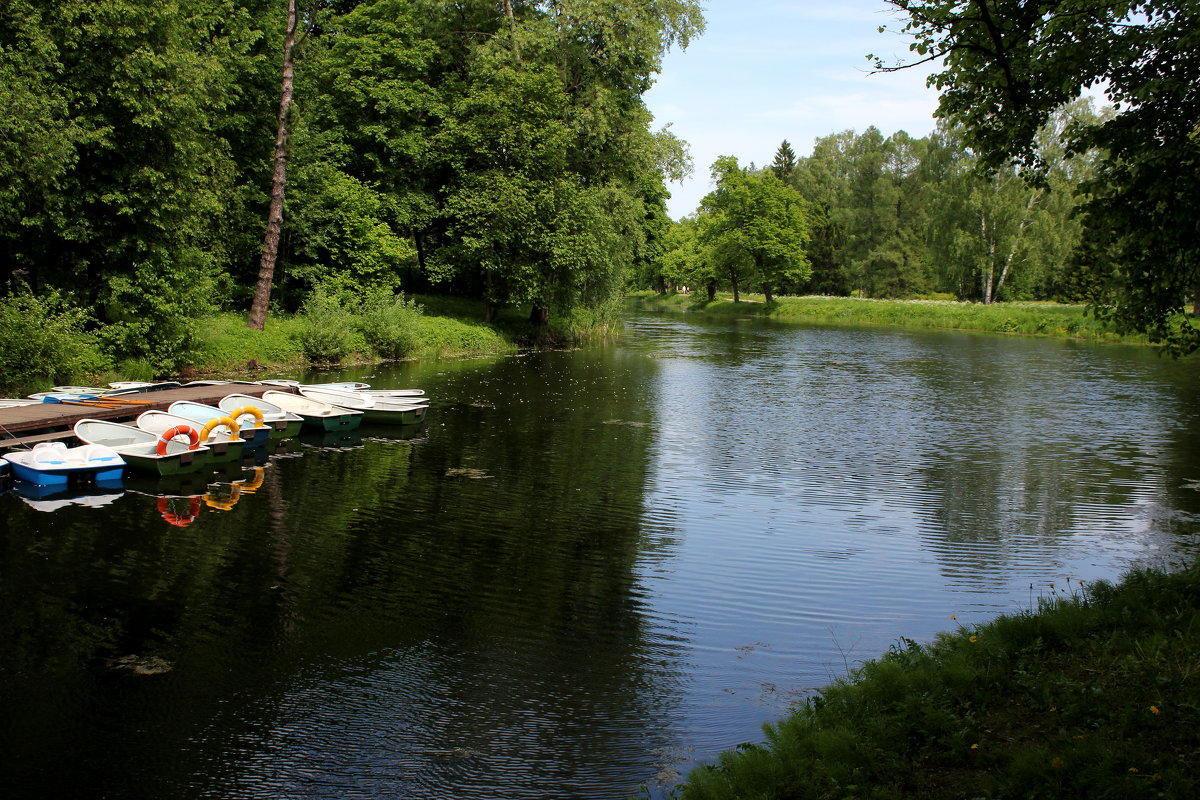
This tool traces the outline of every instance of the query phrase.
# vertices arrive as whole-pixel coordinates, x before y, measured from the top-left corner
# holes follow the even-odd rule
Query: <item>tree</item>
[[[685,43],[703,27],[697,3],[688,0],[577,0],[508,6],[492,23],[498,34],[474,46],[460,78],[460,91],[448,104],[436,144],[447,165],[448,178],[440,190],[447,242],[426,266],[433,279],[480,293],[490,305],[528,304],[532,321],[544,324],[551,310],[565,312],[580,305],[609,306],[637,261],[652,249],[665,191],[661,171],[665,161],[679,166],[670,135],[650,133],[651,116],[642,101],[667,45]]]
[[[294,49],[296,44],[297,12],[296,0],[288,0],[284,40],[280,97],[277,118],[270,203],[257,283],[246,325],[251,329],[262,330],[264,326],[271,290],[283,221],[283,208],[286,183],[288,120],[293,98],[294,68]]]
[[[789,142],[785,138],[777,150],[771,169],[775,176],[781,180],[786,181],[790,176],[796,165],[796,156]]]
[[[9,113],[0,140],[28,148],[27,165],[14,184],[0,166],[4,232],[0,256],[41,294],[58,288],[72,293],[74,303],[94,309],[108,346],[117,358],[146,360],[155,371],[168,372],[185,360],[194,335],[194,319],[216,306],[231,239],[229,210],[246,193],[239,167],[248,160],[231,145],[232,115],[244,109],[241,94],[253,81],[255,51],[263,35],[248,3],[169,0],[155,3],[95,0],[87,3],[14,3],[0,17],[0,94]]]
[[[1200,326],[1181,316],[1191,298],[1193,315],[1200,313],[1200,231],[1194,210],[1200,203],[1200,110],[1195,88],[1200,82],[1200,2],[1193,0],[1118,1],[1058,0],[1035,3],[1017,0],[889,0],[908,16],[903,28],[914,40],[910,48],[923,62],[941,60],[944,68],[929,80],[942,91],[938,115],[963,122],[966,144],[981,154],[985,167],[995,170],[1012,160],[1036,182],[1046,174],[1046,164],[1037,151],[1037,134],[1056,109],[1101,84],[1119,112],[1107,119],[1077,124],[1069,131],[1069,150],[1080,153],[1096,147],[1105,153],[1094,178],[1083,187],[1091,195],[1083,207],[1089,242],[1102,281],[1092,307],[1125,329],[1140,330],[1178,355],[1200,347]],[[906,66],[876,64],[882,69],[900,69]]]
[[[702,210],[708,215],[702,227],[702,239],[711,249],[717,270],[732,284],[735,302],[740,301],[740,285],[750,280],[758,280],[767,301],[771,303],[776,287],[806,281],[811,271],[804,249],[808,239],[808,225],[803,198],[769,171],[752,173],[740,167],[735,157],[723,156],[713,164],[712,175],[717,188],[702,200]]]

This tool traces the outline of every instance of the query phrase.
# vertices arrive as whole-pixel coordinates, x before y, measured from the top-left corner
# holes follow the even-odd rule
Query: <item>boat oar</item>
[[[72,400],[50,397],[43,398],[43,403],[50,404],[59,404],[78,405],[92,407],[100,407],[108,409],[116,409],[122,407],[119,405],[102,402],[95,400]]]

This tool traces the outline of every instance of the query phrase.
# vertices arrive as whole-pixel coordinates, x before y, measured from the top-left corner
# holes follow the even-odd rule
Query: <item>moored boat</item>
[[[201,444],[209,448],[211,452],[210,461],[217,463],[240,461],[246,442],[239,434],[237,422],[227,416],[221,417],[202,425],[187,417],[168,412],[149,410],[139,415],[136,421],[137,428],[161,435],[170,429],[182,427],[196,429]],[[181,441],[189,435],[177,432],[176,438]]]
[[[175,429],[156,434],[129,425],[98,419],[83,419],[76,422],[73,428],[76,437],[85,443],[103,445],[117,451],[130,469],[161,475],[183,474],[195,471],[208,462],[210,451],[199,443],[198,432],[191,428],[194,439],[189,436],[188,445],[174,439],[178,435],[186,435],[185,431]]]
[[[221,399],[217,406],[228,413],[247,406],[256,407],[263,415],[262,423],[270,429],[269,439],[275,441],[285,438],[291,438],[298,435],[303,424],[302,418],[297,415],[285,411],[277,405],[266,401],[261,398],[243,394],[230,394]]]
[[[218,407],[192,401],[177,401],[168,406],[168,411],[206,425],[217,419],[219,424],[223,424],[223,417],[234,421],[234,432],[246,441],[246,447],[259,447],[266,444],[272,430],[263,423],[265,415],[255,406],[245,405],[227,411]]]
[[[124,472],[125,462],[116,451],[106,446],[93,444],[70,448],[60,441],[39,442],[31,450],[10,452],[0,458],[8,463],[17,479],[42,486],[64,486],[73,481],[88,481],[100,484],[119,482]]]
[[[304,397],[337,406],[357,410],[363,412],[365,422],[388,425],[407,424],[416,424],[424,421],[429,402],[423,398],[376,398],[362,392],[301,387],[299,391]]]
[[[261,384],[294,389],[305,387],[321,388],[356,391],[370,389],[370,384],[352,381],[333,382],[317,384],[304,384],[296,380],[284,379],[268,379],[260,382]]]
[[[362,422],[363,412],[333,405],[310,398],[286,392],[270,390],[264,393],[263,400],[277,406],[283,410],[301,417],[305,427],[328,431],[349,430],[357,428]]]

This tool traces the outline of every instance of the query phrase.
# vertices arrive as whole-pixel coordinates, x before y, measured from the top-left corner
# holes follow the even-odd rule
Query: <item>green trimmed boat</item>
[[[178,441],[173,437],[188,434],[177,429],[172,429],[156,434],[128,425],[99,419],[83,419],[76,422],[73,428],[75,436],[85,443],[103,445],[116,451],[130,469],[145,473],[161,475],[183,474],[193,472],[208,464],[211,451],[199,443],[199,434],[189,427],[195,437],[185,444]]]
[[[301,417],[305,428],[329,431],[350,430],[357,429],[363,420],[363,412],[337,406],[306,397],[282,391],[268,391],[263,394],[263,399],[287,412]]]
[[[300,387],[299,392],[306,398],[340,407],[361,411],[364,415],[364,421],[368,423],[390,425],[411,425],[423,422],[428,408],[428,402],[422,398],[405,399],[382,399],[365,393],[354,391],[344,391],[311,387]]]

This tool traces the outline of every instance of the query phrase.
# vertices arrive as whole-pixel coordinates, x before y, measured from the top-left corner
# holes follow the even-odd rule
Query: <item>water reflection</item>
[[[1195,377],[1140,351],[955,335],[782,328],[755,323],[697,324],[677,318],[641,317],[619,342],[572,352],[373,368],[320,376],[425,388],[436,402],[425,426],[358,431],[285,446],[216,479],[128,486],[117,503],[39,513],[13,494],[0,499],[0,636],[13,646],[0,649],[0,778],[9,796],[190,797],[628,797],[645,784],[662,794],[688,765],[748,739],[805,693],[903,636],[920,639],[951,626],[950,614],[979,618],[1029,602],[1034,582],[1117,573],[1131,561],[1180,551],[1200,512],[1197,410]]]

